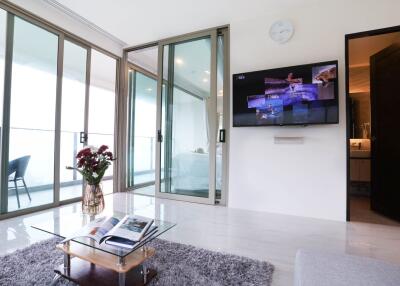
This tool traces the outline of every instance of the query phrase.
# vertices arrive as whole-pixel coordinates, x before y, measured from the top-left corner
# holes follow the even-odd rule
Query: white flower
[[[98,174],[94,172],[92,176],[95,178],[99,177],[98,176]]]
[[[94,146],[90,145],[86,147],[90,148],[91,152],[94,153],[98,151],[98,148]]]

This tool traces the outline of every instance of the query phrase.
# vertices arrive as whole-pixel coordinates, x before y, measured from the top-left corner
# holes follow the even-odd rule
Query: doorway
[[[397,129],[397,107],[400,103],[400,98],[397,94],[397,83],[400,72],[400,26],[390,28],[346,35],[346,89],[347,111],[347,175],[348,179],[347,194],[347,220],[400,226],[400,210],[397,204],[400,198],[398,190],[397,171],[397,163],[400,158],[400,151],[396,145],[398,141]]]
[[[140,47],[125,50],[128,70],[127,77],[128,104],[127,129],[128,134],[127,147],[128,154],[126,179],[128,188],[136,193],[166,198],[211,204],[218,202],[224,204],[226,198],[225,191],[227,168],[227,127],[229,123],[228,113],[223,111],[228,109],[228,86],[227,57],[228,30],[224,29],[212,29],[164,40]]]

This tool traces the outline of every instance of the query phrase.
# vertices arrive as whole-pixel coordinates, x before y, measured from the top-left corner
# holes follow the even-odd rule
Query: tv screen
[[[331,124],[338,123],[338,89],[337,70],[338,66],[337,61],[326,62],[274,69],[237,74],[233,75],[233,127],[246,126],[296,125],[323,124]]]

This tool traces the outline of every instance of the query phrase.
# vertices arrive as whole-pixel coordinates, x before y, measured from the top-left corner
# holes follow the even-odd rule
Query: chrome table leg
[[[143,283],[146,284],[147,282],[147,276],[149,273],[149,271],[145,265],[142,265],[142,270],[141,274],[143,275]]]
[[[69,253],[64,252],[64,273],[68,275],[70,274],[71,262],[71,257]],[[69,241],[68,241],[64,243],[64,247],[65,249],[69,249],[70,243]]]
[[[55,286],[58,282],[62,276],[58,274],[56,274],[52,280],[51,284],[49,285],[51,286]]]
[[[119,284],[117,285],[121,286],[125,286],[126,274],[127,273],[119,273]]]
[[[124,271],[123,273],[119,272],[118,274],[119,282],[118,286],[125,286],[126,277],[126,273]],[[125,257],[120,256],[118,259],[118,263],[117,265],[122,268],[125,264]],[[122,251],[121,250],[119,254],[122,255]]]

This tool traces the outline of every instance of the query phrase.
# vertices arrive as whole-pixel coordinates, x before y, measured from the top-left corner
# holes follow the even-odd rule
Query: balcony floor
[[[29,208],[46,204],[53,202],[53,189],[47,189],[39,191],[31,192],[30,193],[32,199],[30,202],[27,194],[23,188],[19,188],[19,197],[21,206],[22,207],[18,208],[17,199],[16,195],[9,196],[8,205],[8,211],[10,212],[15,211],[21,209]],[[82,195],[82,185],[75,185],[61,188],[61,200],[65,199],[69,199],[79,197]],[[104,194],[112,193],[113,185],[111,180],[107,180],[102,182]]]

